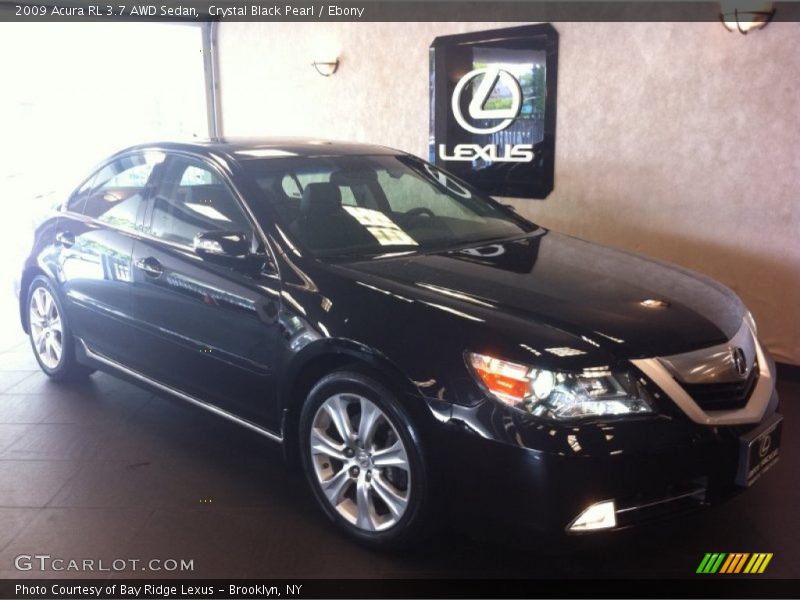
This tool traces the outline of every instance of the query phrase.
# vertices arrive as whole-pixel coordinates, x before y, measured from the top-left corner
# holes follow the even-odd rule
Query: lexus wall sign
[[[435,38],[431,48],[430,70],[431,96],[431,137],[430,160],[451,170],[480,189],[492,195],[534,198],[544,198],[553,188],[557,51],[558,34],[552,26],[545,24]]]
[[[506,70],[494,66],[472,70],[459,80],[455,87],[451,101],[452,113],[459,126],[469,132],[477,134],[490,134],[502,131],[512,125],[519,116],[522,105],[522,89],[516,77]],[[530,162],[534,159],[533,144],[509,144],[500,149],[496,143],[483,146],[476,144],[455,144],[452,155],[448,153],[446,144],[438,144],[439,159],[455,161],[470,161],[477,159],[489,162]],[[486,108],[501,78],[510,92],[510,105],[506,108]],[[473,122],[466,120],[461,110],[462,97],[467,89],[467,85],[477,79],[481,80],[472,94],[468,107],[468,113]],[[473,124],[481,120],[489,121],[489,125],[483,127]]]

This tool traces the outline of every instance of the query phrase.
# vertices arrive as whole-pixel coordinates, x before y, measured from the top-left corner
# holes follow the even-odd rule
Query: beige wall
[[[522,214],[548,227],[588,239],[653,255],[704,272],[733,288],[753,311],[767,346],[779,360],[800,364],[800,65],[799,23],[776,23],[746,37],[726,32],[718,22],[702,23],[555,23],[560,35],[555,189],[545,201],[515,200]],[[435,36],[498,27],[501,23],[223,23],[220,28],[220,62],[224,132],[229,135],[305,135],[380,143],[426,157],[428,133],[428,46]],[[338,49],[342,64],[336,76],[323,79],[309,64],[329,47]]]

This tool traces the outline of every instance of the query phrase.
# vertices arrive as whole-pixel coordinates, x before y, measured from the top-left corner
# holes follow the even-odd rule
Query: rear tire
[[[28,288],[27,306],[29,337],[35,358],[43,372],[54,380],[61,381],[86,379],[94,370],[78,363],[75,356],[75,344],[63,306],[52,283],[45,276],[36,276]]]
[[[387,550],[405,548],[418,542],[429,532],[430,496],[428,469],[417,429],[393,392],[380,383],[359,373],[344,370],[333,372],[322,379],[313,387],[302,408],[299,427],[301,459],[307,479],[321,508],[334,523],[349,536],[365,546]]]

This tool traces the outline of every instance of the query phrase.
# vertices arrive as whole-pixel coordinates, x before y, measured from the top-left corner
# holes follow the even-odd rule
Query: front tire
[[[42,371],[52,379],[59,381],[82,379],[91,374],[93,370],[76,362],[74,342],[65,312],[53,285],[45,276],[37,276],[31,283],[28,292],[27,301],[29,336],[34,355]]]
[[[392,392],[377,381],[355,372],[337,371],[325,377],[316,384],[307,398],[300,415],[300,436],[301,456],[305,474],[319,504],[329,518],[350,536],[359,542],[374,548],[396,549],[412,545],[427,533],[427,516],[430,511],[428,472],[417,429]]]

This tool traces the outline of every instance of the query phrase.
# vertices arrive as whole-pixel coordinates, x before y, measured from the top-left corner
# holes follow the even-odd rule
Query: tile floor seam
[[[24,533],[26,529],[32,525],[35,520],[37,515],[42,508],[22,507],[1,507],[4,508],[13,508],[17,510],[21,509],[26,510],[35,511],[32,517],[28,521],[28,522],[19,529],[4,545],[0,546],[0,555],[19,537]]]
[[[12,395],[17,395],[13,393],[9,394],[9,390],[10,390],[25,382],[32,377],[38,374],[36,370],[28,372],[28,375],[24,377],[20,380],[9,386],[0,390],[0,394],[5,395],[7,394]],[[6,373],[15,372],[27,372],[25,371],[13,370],[15,371],[5,371]]]

